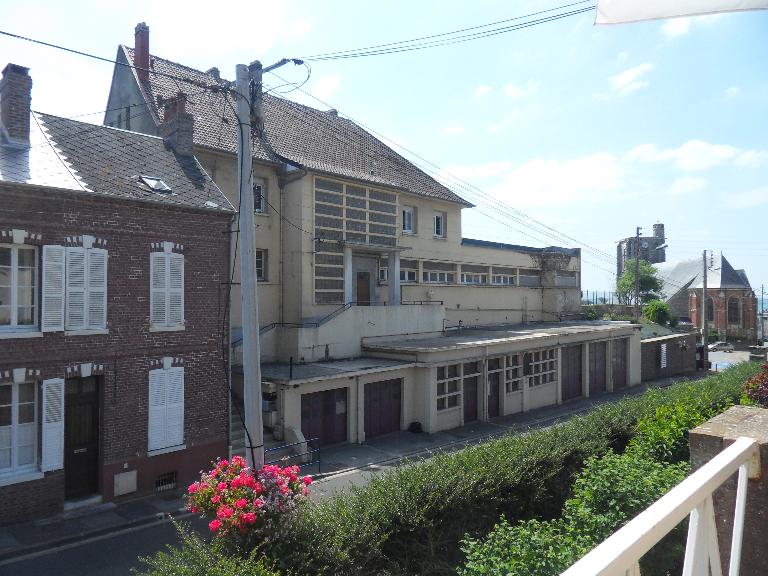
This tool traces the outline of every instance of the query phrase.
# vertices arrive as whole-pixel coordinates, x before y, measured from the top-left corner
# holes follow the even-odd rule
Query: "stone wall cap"
[[[760,445],[768,444],[768,410],[763,408],[737,405],[718,415],[701,425],[690,431],[690,435],[699,435],[714,436],[729,440],[733,440],[743,436],[753,438],[758,441]]]

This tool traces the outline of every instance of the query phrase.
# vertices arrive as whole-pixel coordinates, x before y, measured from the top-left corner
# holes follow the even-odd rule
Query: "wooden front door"
[[[366,271],[357,271],[357,288],[356,301],[358,306],[370,306],[370,273]]]
[[[65,457],[64,461],[65,479],[65,497],[69,499],[91,495],[98,492],[99,462],[99,401],[98,397],[99,383],[97,377],[66,379],[65,388]]]
[[[590,395],[598,394],[606,391],[606,366],[607,346],[607,342],[594,342],[589,344],[589,387]]]
[[[500,415],[500,379],[501,373],[493,373],[488,375],[488,413],[490,419]]]
[[[465,423],[474,421],[478,419],[478,404],[477,400],[478,384],[478,380],[477,376],[464,378],[463,383],[463,398],[464,420]]]
[[[347,441],[347,388],[339,388],[320,392],[301,395],[301,428],[306,440],[318,438],[321,446],[336,444]]]
[[[582,394],[582,364],[581,345],[562,347],[561,356],[562,360],[561,373],[562,400],[565,401],[580,397]]]
[[[613,340],[612,351],[612,371],[613,389],[616,390],[627,387],[627,339],[622,339]]]
[[[365,438],[369,439],[394,432],[399,431],[401,426],[401,400],[402,378],[365,384],[364,416]]]

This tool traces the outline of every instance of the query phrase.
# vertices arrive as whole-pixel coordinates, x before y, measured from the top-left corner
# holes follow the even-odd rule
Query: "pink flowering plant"
[[[187,507],[191,512],[210,519],[209,528],[215,537],[241,544],[277,538],[285,527],[287,520],[300,502],[308,496],[308,487],[312,481],[310,476],[299,476],[299,466],[282,467],[275,465],[266,465],[257,471],[250,468],[242,457],[236,456],[229,460],[221,459],[216,462],[214,468],[208,472],[203,472],[199,481],[195,482],[188,487]]]

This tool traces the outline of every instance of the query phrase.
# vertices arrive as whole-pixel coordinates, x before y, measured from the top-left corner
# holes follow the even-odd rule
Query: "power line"
[[[506,33],[588,12],[594,9],[594,4],[584,8],[575,9],[567,12],[546,16],[528,21],[478,32],[462,34],[464,32],[485,28],[506,22],[528,18],[550,12],[586,3],[586,1],[569,4],[554,8],[496,22],[444,33],[408,40],[367,47],[307,56],[301,59],[316,61],[343,59],[390,54],[431,48],[461,43]]]

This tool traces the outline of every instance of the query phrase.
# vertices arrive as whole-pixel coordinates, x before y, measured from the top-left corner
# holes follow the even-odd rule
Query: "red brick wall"
[[[752,291],[743,289],[707,289],[708,297],[712,299],[714,316],[713,321],[708,322],[710,331],[717,331],[720,339],[726,340],[747,345],[753,344],[757,337],[757,299]],[[689,297],[692,324],[701,328],[701,290],[697,291],[691,290]],[[728,301],[733,298],[737,299],[740,303],[741,309],[741,324],[728,324]]]
[[[107,241],[108,263],[107,320],[109,335],[69,336],[62,332],[45,333],[42,338],[0,339],[0,368],[10,369],[22,367],[41,370],[41,379],[65,376],[65,367],[82,363],[104,364],[100,402],[100,460],[103,470],[116,470],[128,462],[132,469],[164,470],[188,454],[187,467],[198,470],[208,465],[213,445],[222,456],[227,444],[228,400],[226,373],[227,331],[223,322],[228,274],[228,214],[179,209],[160,204],[138,203],[72,193],[43,192],[2,184],[3,207],[0,211],[0,230],[23,229],[42,236],[42,244],[65,244],[65,237],[87,234]],[[185,367],[185,441],[188,451],[146,459],[148,418],[148,363],[166,356],[181,357]],[[169,241],[184,245],[185,265],[185,330],[174,332],[149,332],[149,259],[151,242]],[[0,503],[24,490],[24,484],[0,488]],[[112,478],[102,474],[101,492],[108,499],[112,493]],[[140,491],[152,490],[155,480],[140,471]],[[0,509],[0,524],[13,515]],[[64,491],[54,490],[60,501]],[[36,483],[27,483],[32,491]]]
[[[649,339],[641,341],[641,378],[643,382],[656,379],[692,373],[696,371],[696,346],[697,336],[694,332],[690,334],[678,334],[662,337]],[[666,344],[667,351],[666,368],[661,368],[661,344]]]
[[[62,511],[64,499],[64,471],[53,471],[45,474],[43,479],[16,484],[0,488],[0,501],[2,505],[0,509],[0,525],[8,523],[14,523],[55,514]]]

